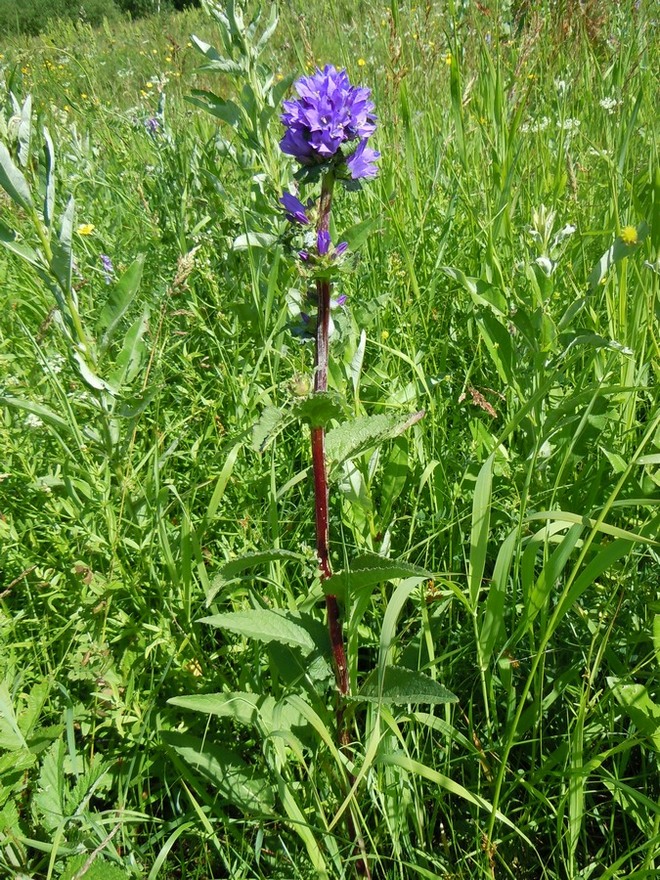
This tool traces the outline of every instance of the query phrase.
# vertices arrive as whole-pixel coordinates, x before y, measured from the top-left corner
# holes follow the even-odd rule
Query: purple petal
[[[367,142],[364,138],[355,151],[346,161],[347,166],[353,179],[368,178],[372,178],[376,176],[378,171],[375,161],[380,158],[380,153],[366,146]]]
[[[285,191],[279,201],[285,209],[287,220],[304,225],[309,224],[309,219],[306,213],[306,207],[297,197]]]
[[[329,249],[330,243],[330,235],[328,231],[324,229],[318,230],[317,239],[317,246],[319,255],[323,256],[327,254]]]
[[[348,247],[348,242],[342,242],[337,245],[334,251],[333,255],[333,259],[336,259],[340,257],[347,251]]]

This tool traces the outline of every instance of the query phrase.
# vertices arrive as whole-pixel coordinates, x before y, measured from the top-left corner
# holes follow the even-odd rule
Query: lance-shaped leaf
[[[13,161],[7,148],[4,144],[0,142],[0,185],[7,193],[14,202],[22,208],[28,211],[32,209],[32,199],[29,186],[25,177]]]
[[[162,737],[166,745],[185,761],[187,765],[212,784],[221,799],[246,812],[267,815],[272,814],[275,801],[274,792],[267,778],[245,762],[239,754],[223,746],[185,734],[174,732],[163,732]]]
[[[419,421],[424,415],[424,410],[403,416],[399,415],[382,414],[360,417],[342,424],[328,432],[326,438],[326,454],[329,465],[329,476],[336,476],[339,466],[345,461],[387,440],[397,437]]]
[[[43,214],[45,224],[49,229],[51,227],[54,214],[55,202],[55,152],[53,143],[47,127],[43,129],[44,143],[45,165],[46,176]]]
[[[29,163],[32,129],[32,96],[28,95],[21,109],[20,119],[17,131],[18,150],[17,152],[20,165],[25,169]]]
[[[303,554],[281,549],[272,549],[265,551],[245,554],[224,564],[212,582],[211,587],[207,594],[207,603],[211,602],[217,593],[233,581],[249,575],[254,571],[271,562],[278,561],[295,560],[302,563],[307,559]]]
[[[62,216],[59,237],[52,242],[53,256],[51,264],[51,269],[58,281],[63,291],[70,293],[75,305],[75,296],[71,286],[73,258],[72,249],[73,226],[75,211],[75,200],[71,197]]]
[[[30,264],[36,267],[45,267],[40,258],[38,253],[30,246],[18,240],[16,233],[0,221],[0,243],[8,250],[14,253]]]
[[[366,554],[355,559],[348,569],[338,572],[323,582],[323,589],[326,594],[344,598],[349,590],[352,595],[379,584],[405,578],[417,577],[421,580],[431,577],[431,573],[419,567],[401,560],[390,559],[374,554]]]
[[[241,108],[233,101],[224,99],[210,91],[193,89],[191,96],[186,96],[186,101],[189,103],[199,107],[234,128],[237,127],[241,119],[242,113]]]
[[[207,624],[267,643],[272,642],[278,642],[299,648],[308,654],[316,648],[313,638],[305,628],[287,615],[266,609],[257,609],[247,611],[223,613],[203,618],[198,622]]]
[[[100,348],[101,354],[105,352],[112,339],[113,335],[123,316],[135,298],[141,281],[145,257],[141,254],[128,268],[111,291],[98,319],[96,327],[97,333],[102,334]]]
[[[437,704],[457,702],[458,698],[446,688],[423,673],[401,667],[388,666],[385,671],[379,684],[378,670],[374,670],[368,677],[357,696],[357,700],[395,705],[420,704]]]

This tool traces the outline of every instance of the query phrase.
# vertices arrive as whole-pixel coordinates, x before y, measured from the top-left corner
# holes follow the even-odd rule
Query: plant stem
[[[322,582],[331,577],[332,573],[329,557],[329,492],[325,451],[325,427],[315,425],[311,430],[312,460],[315,496],[316,548]],[[337,595],[325,594],[329,635],[339,696],[336,717],[338,742],[344,753],[351,756],[350,739],[344,719],[346,705],[345,698],[350,692],[344,637]],[[314,393],[323,393],[327,391],[328,368],[328,351],[330,316],[331,283],[328,278],[317,279],[317,319]],[[317,229],[317,234],[329,231],[329,226],[334,178],[331,172],[323,178]],[[350,836],[356,839],[356,849],[359,855],[355,862],[357,875],[372,880],[365,846],[361,835],[357,834],[353,819],[349,810],[348,827]]]
[[[330,579],[332,572],[329,559],[329,520],[328,516],[329,494],[325,453],[325,429],[322,425],[311,428],[312,458],[315,496],[316,546],[322,580]],[[318,315],[317,319],[316,354],[314,389],[315,393],[324,393],[327,389],[328,365],[328,348],[331,284],[328,278],[317,279]],[[349,692],[347,663],[337,597],[333,595],[326,595],[326,604],[328,619],[328,627],[333,657],[337,684],[341,697],[345,697]],[[322,183],[317,233],[328,232],[334,180],[332,174],[327,174]],[[343,705],[338,711],[338,733],[340,744],[345,745],[349,739],[343,725]]]

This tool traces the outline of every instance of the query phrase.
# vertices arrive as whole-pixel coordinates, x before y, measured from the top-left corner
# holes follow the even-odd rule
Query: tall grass
[[[357,857],[346,816],[362,835],[374,877],[652,878],[660,869],[660,709],[658,293],[660,175],[657,144],[657,25],[652,4],[329,3],[287,5],[262,61],[278,80],[330,61],[373,89],[379,120],[380,176],[367,190],[334,208],[338,234],[367,219],[357,271],[342,281],[349,307],[338,316],[328,385],[347,400],[342,419],[426,411],[411,431],[336,464],[331,515],[333,570],[343,574],[350,703],[351,759],[335,747],[333,675],[323,635],[306,428],[290,420],[269,431],[268,417],[308,397],[314,352],[291,333],[298,281],[277,199],[293,173],[284,156],[245,150],[236,131],[185,98],[202,89],[242,103],[231,77],[203,70],[189,35],[220,47],[218,26],[200,11],[93,29],[61,23],[43,38],[0,44],[1,138],[40,198],[47,178],[42,126],[47,125],[55,152],[55,237],[70,194],[74,196],[72,289],[86,334],[96,340],[122,277],[143,256],[142,279],[97,364],[102,379],[111,375],[136,327],[120,400],[112,408],[81,371],[51,289],[15,246],[41,247],[28,213],[0,194],[0,265],[0,875],[13,878],[352,877]],[[315,649],[260,641],[199,622],[204,617],[257,609],[278,612],[305,625]],[[457,695],[457,703],[382,701],[372,683],[390,668],[421,672]],[[21,112],[28,93],[34,101],[31,143],[22,165],[16,151]],[[353,561],[368,553],[386,558],[376,584]],[[268,248],[245,246],[256,233],[276,236]],[[263,134],[276,144],[280,126],[274,112]]]

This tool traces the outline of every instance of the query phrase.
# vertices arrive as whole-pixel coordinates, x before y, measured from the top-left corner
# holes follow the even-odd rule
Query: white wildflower
[[[581,124],[580,120],[576,118],[570,117],[565,118],[567,119],[557,121],[557,127],[561,130],[565,132],[572,133],[578,129]]]
[[[616,99],[612,97],[607,97],[602,99],[599,103],[602,108],[610,115],[614,114],[620,102]]]
[[[563,97],[568,89],[568,84],[565,80],[557,77],[554,81],[555,88],[559,96],[559,97]]]
[[[29,413],[26,417],[24,423],[26,427],[33,428],[38,428],[43,426],[43,420],[33,413]]]

